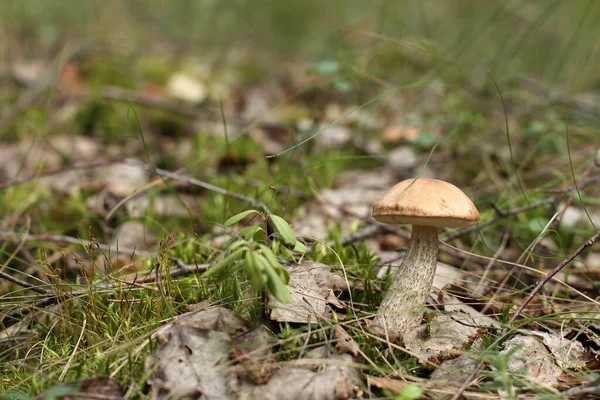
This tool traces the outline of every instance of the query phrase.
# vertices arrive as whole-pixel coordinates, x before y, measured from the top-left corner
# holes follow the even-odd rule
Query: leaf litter
[[[250,323],[228,309],[204,303],[198,306],[199,310],[177,316],[173,322],[158,329],[153,336],[157,343],[156,348],[146,361],[146,370],[149,375],[148,382],[157,398],[240,399],[344,399],[351,398],[355,389],[360,383],[360,377],[353,365],[353,356],[338,353],[335,347],[321,346],[311,350],[297,363],[277,363],[271,350],[275,343],[273,335],[262,326],[252,327]]]

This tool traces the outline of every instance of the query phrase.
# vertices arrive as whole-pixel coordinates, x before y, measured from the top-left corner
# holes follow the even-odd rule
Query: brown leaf
[[[330,310],[329,304],[340,305],[332,291],[337,281],[329,266],[321,263],[304,263],[304,264],[288,267],[290,275],[290,280],[288,286],[292,296],[292,301],[287,304],[280,303],[272,295],[269,302],[272,308],[270,319],[280,322],[309,323],[317,323],[320,319],[328,317]]]
[[[408,384],[407,382],[391,379],[371,376],[367,376],[367,382],[369,386],[372,386],[383,390],[388,391],[394,394],[399,394],[404,388]]]
[[[337,340],[336,345],[336,349],[342,354],[350,354],[355,357],[360,353],[360,348],[358,344],[346,331],[341,325],[334,325],[334,331],[335,337]]]
[[[271,335],[263,328],[250,329],[249,323],[230,310],[220,307],[205,307],[199,311],[182,314],[174,322],[160,328],[154,335],[159,344],[154,352],[146,359],[146,371],[151,374],[148,382],[157,393],[158,398],[179,398],[200,393],[209,398],[231,398],[231,384],[239,379],[243,380],[247,377],[259,381],[268,381],[269,371],[263,369],[263,363],[269,364],[270,347],[266,345]],[[252,361],[244,366],[243,359],[236,360],[237,356],[242,357],[252,352]],[[242,364],[242,371],[238,373],[237,365],[231,365],[232,355],[236,363]]]

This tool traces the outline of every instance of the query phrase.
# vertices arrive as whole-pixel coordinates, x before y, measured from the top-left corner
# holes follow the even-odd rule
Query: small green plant
[[[422,397],[424,393],[422,388],[414,384],[408,384],[394,398],[394,400],[413,400],[418,399]]]
[[[289,280],[289,274],[280,262],[289,262],[295,258],[294,253],[304,254],[307,250],[305,245],[298,241],[289,224],[282,217],[272,214],[266,215],[256,210],[247,210],[231,217],[223,224],[228,227],[236,224],[250,215],[255,214],[260,217],[260,223],[242,230],[224,245],[224,257],[205,273],[203,277],[214,277],[221,278],[239,271],[243,271],[249,280],[253,289],[264,294],[268,291],[281,302],[288,304],[291,300],[291,295],[286,285]],[[269,234],[272,227],[274,232]]]

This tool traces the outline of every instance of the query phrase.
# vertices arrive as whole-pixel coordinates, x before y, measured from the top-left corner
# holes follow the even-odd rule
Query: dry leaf
[[[348,144],[351,139],[351,135],[350,130],[346,127],[338,125],[336,125],[329,127],[325,127],[321,126],[318,130],[325,129],[319,135],[315,137],[315,141],[320,148],[328,149],[332,149],[341,148]]]
[[[277,370],[267,384],[261,386],[242,384],[236,390],[237,400],[252,400],[256,399],[267,400],[339,400],[353,398],[354,388],[360,385],[360,377],[358,371],[345,364],[349,364],[353,361],[350,355],[340,355],[327,346],[323,346],[312,350],[303,361],[313,360],[315,366],[321,366],[315,370],[291,366],[285,366]],[[322,360],[334,360],[336,363],[327,363]]]
[[[426,325],[422,325],[413,330],[408,332],[403,336],[405,347],[422,362],[428,361],[439,362],[449,357],[457,357],[467,348],[481,348],[481,337],[486,327],[499,328],[499,322],[481,313],[452,296],[441,292],[440,298],[436,300],[444,310],[444,314],[435,313],[432,318]]]
[[[558,383],[558,379],[563,370],[556,365],[552,356],[544,345],[534,338],[529,336],[518,335],[504,343],[504,349],[499,353],[508,357],[508,370],[515,374],[521,374],[524,369],[524,377],[532,383],[549,387],[554,387]]]
[[[210,307],[199,311],[182,314],[174,322],[160,328],[155,335],[158,344],[156,350],[146,359],[146,370],[150,375],[148,382],[157,393],[158,398],[179,398],[191,395],[196,396],[202,395],[211,399],[227,399],[232,397],[230,386],[232,381],[240,379],[232,365],[230,351],[234,350],[246,354],[252,349],[265,349],[254,353],[253,364],[251,369],[255,371],[260,359],[269,360],[269,354],[266,344],[271,336],[262,328],[250,329],[246,321],[231,311],[221,307]],[[250,372],[247,368],[239,373],[244,377]]]
[[[360,353],[360,348],[358,344],[346,331],[341,325],[334,325],[334,333],[336,340],[336,349],[342,354],[350,354],[355,357]]]
[[[287,268],[290,275],[290,280],[287,287],[291,291],[292,301],[287,304],[281,303],[271,295],[269,303],[272,309],[270,319],[280,322],[309,323],[313,323],[317,322],[323,318],[328,318],[332,296],[337,299],[332,291],[337,281],[331,271],[331,267],[327,265],[319,263],[304,263],[304,264],[293,266]]]
[[[117,248],[115,247],[143,250],[149,250],[155,245],[157,241],[156,237],[149,232],[143,223],[135,221],[127,221],[120,226],[115,234],[111,246]]]
[[[550,351],[555,358],[557,365],[565,369],[578,369],[584,367],[586,362],[589,361],[590,357],[580,342],[567,339],[556,333],[551,333],[536,331],[523,330],[522,333],[540,337],[542,341]]]
[[[374,387],[390,392],[394,394],[398,394],[407,386],[408,382],[391,379],[371,376],[367,376],[367,385]]]

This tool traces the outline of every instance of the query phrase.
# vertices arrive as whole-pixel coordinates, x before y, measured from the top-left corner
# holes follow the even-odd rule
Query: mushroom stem
[[[415,329],[420,325],[423,315],[427,296],[431,288],[436,269],[438,249],[438,227],[413,225],[411,237],[406,254],[396,274],[392,279],[392,283],[381,304],[374,323],[386,329],[390,337],[401,336],[408,330]]]

